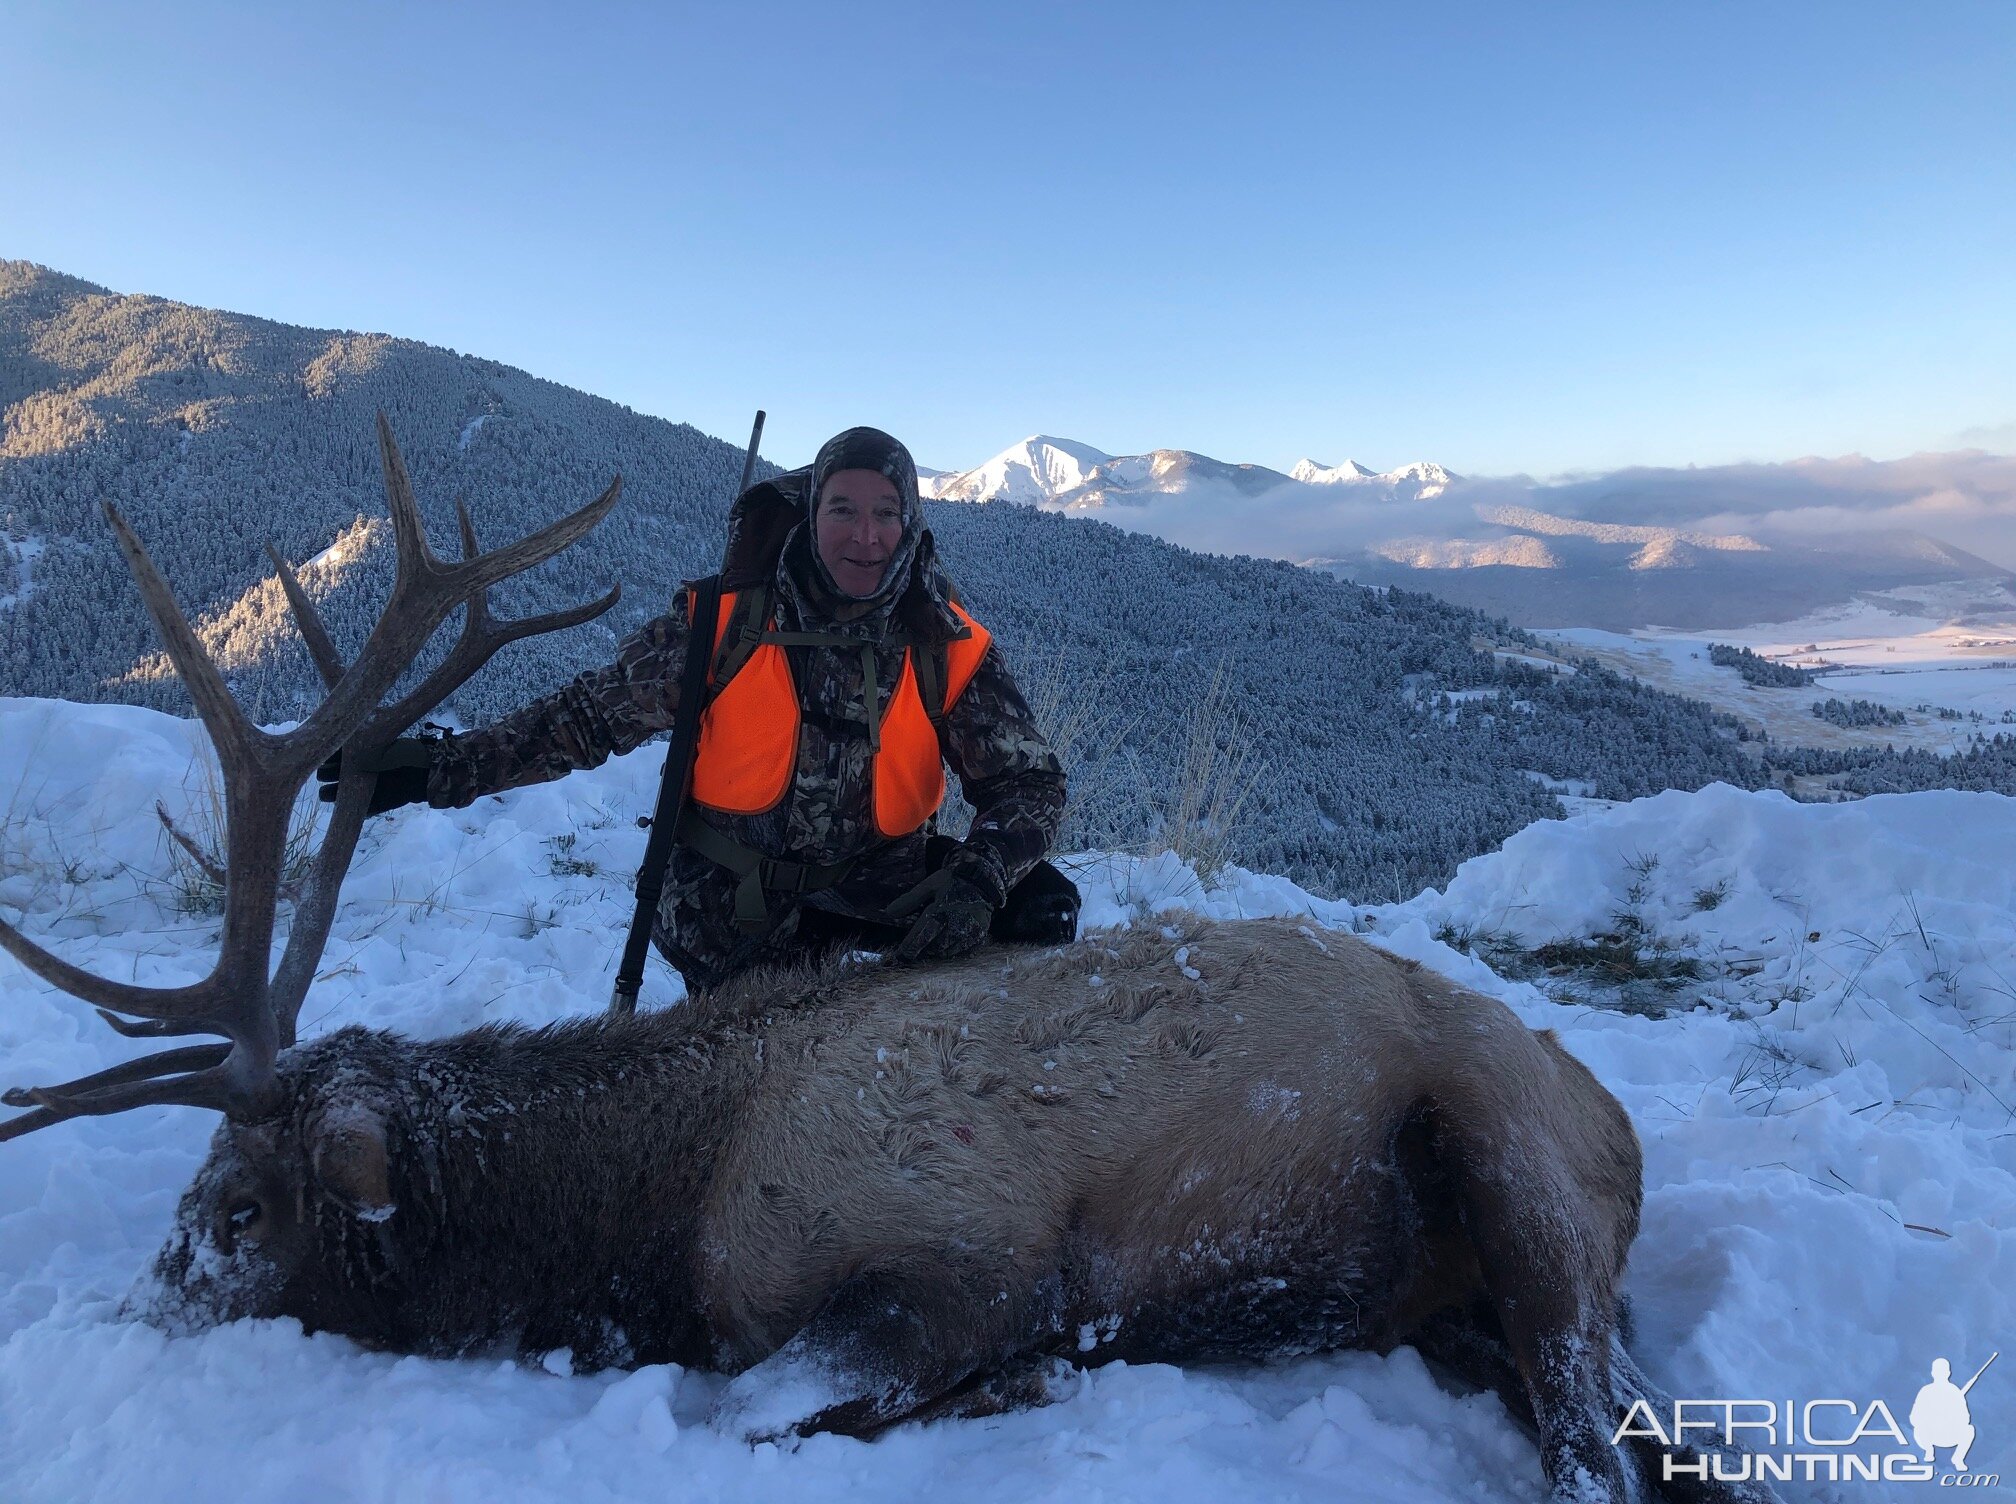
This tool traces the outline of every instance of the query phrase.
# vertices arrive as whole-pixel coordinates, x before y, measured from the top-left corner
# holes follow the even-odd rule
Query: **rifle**
[[[2000,1355],[1997,1349],[1965,1385],[1961,1386],[1960,1392],[1964,1397],[1986,1370]]]
[[[637,902],[616,976],[608,1011],[626,1015],[633,1013],[642,983],[652,920],[661,896],[678,820],[689,790],[713,634],[711,628],[718,615],[722,579],[718,572],[697,584],[672,735],[649,828],[646,850],[635,884]],[[739,499],[751,484],[766,414],[758,409],[747,446],[741,480],[734,499]]]

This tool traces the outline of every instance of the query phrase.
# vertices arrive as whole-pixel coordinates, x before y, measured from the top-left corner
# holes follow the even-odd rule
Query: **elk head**
[[[61,1085],[9,1089],[0,1102],[28,1110],[0,1124],[0,1142],[73,1118],[156,1104],[185,1104],[223,1113],[209,1159],[183,1198],[176,1232],[156,1268],[163,1284],[210,1319],[301,1311],[290,1292],[336,1244],[363,1244],[364,1270],[390,1246],[377,1233],[392,1212],[397,1160],[389,1062],[371,1062],[373,1035],[351,1030],[296,1052],[297,1017],[319,961],[367,811],[374,774],[358,770],[511,641],[589,621],[615,605],[621,589],[567,611],[497,622],[487,612],[488,587],[553,557],[598,524],[620,497],[620,477],[594,502],[513,545],[483,553],[460,499],[461,560],[442,560],[428,545],[407,472],[382,412],[377,431],[398,562],[389,601],[354,661],[347,665],[288,564],[268,549],[327,696],[314,713],[291,731],[274,735],[250,724],[130,525],[108,502],[103,508],[154,623],[216,751],[224,789],[226,887],[218,959],[211,975],[189,986],[151,989],[98,977],[55,957],[0,921],[0,946],[36,976],[88,1002],[121,1035],[149,1039],[208,1034],[223,1040],[166,1049]],[[270,966],[289,812],[312,771],[339,750],[345,754],[333,810],[297,901],[279,965]],[[382,703],[434,633],[458,606],[465,611],[460,637],[442,662],[405,696]]]
[[[366,1340],[393,1341],[410,1260],[428,1249],[439,1203],[435,1146],[423,1135],[409,1136],[400,1039],[363,1029],[348,1029],[282,1054],[277,1063],[275,1098],[263,1115],[225,1113],[204,1164],[181,1198],[174,1229],[129,1303],[134,1311],[170,1329],[200,1328],[249,1316],[293,1315],[309,1330],[335,1330]]]

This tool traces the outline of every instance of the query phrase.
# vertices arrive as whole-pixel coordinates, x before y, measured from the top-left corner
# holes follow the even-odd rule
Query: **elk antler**
[[[218,960],[208,978],[180,988],[149,988],[101,978],[61,960],[0,921],[0,947],[41,979],[90,1003],[122,1035],[153,1038],[208,1033],[229,1041],[166,1050],[57,1086],[8,1090],[0,1102],[31,1110],[0,1124],[0,1142],[79,1115],[102,1115],[141,1105],[181,1103],[253,1118],[270,1109],[277,1086],[276,1053],[294,1043],[296,1019],[334,917],[337,896],[367,814],[373,776],[359,767],[512,641],[591,620],[617,602],[620,586],[595,601],[547,615],[495,623],[486,608],[488,586],[555,556],[598,524],[620,497],[620,477],[594,502],[515,544],[482,554],[465,506],[457,499],[463,557],[443,562],[429,548],[403,461],[382,411],[377,431],[398,559],[391,597],[355,661],[347,666],[290,567],[270,548],[281,583],[329,695],[309,718],[285,734],[264,733],[246,718],[137,537],[109,501],[103,508],[167,651],[216,749],[224,783],[226,891]],[[281,964],[268,976],[288,817],[307,775],[339,749],[347,753],[325,836],[298,900]],[[458,606],[466,608],[462,634],[444,661],[390,707],[380,704],[438,627]]]

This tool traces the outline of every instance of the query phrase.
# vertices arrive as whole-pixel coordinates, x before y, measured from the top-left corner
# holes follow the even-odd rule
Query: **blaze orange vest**
[[[785,648],[764,640],[703,711],[691,786],[693,800],[707,808],[729,814],[758,814],[774,808],[790,788],[798,750],[801,710]],[[906,647],[900,676],[878,726],[871,770],[875,827],[885,839],[903,836],[921,827],[937,808],[946,790],[939,737],[918,690],[913,647]],[[969,633],[947,644],[943,711],[949,712],[977,672],[992,636],[956,603],[951,606]],[[716,653],[732,617],[736,592],[723,592],[715,626]],[[765,630],[776,630],[774,615]]]

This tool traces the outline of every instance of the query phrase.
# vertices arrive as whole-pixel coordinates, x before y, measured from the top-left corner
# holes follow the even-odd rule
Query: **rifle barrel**
[[[1999,1350],[1996,1350],[1967,1383],[1959,1390],[1963,1396],[1969,1391],[1987,1369],[1999,1356]]]
[[[684,804],[697,737],[701,695],[708,658],[698,606],[703,606],[707,623],[714,621],[720,594],[718,573],[703,585],[691,627],[681,682],[681,696],[647,839],[645,856],[635,883],[636,905],[613,985],[609,1011],[620,1014],[633,1013],[642,986],[652,920],[662,891],[678,816]],[[764,410],[757,411],[745,455],[741,481],[731,504],[750,488],[765,420]]]

